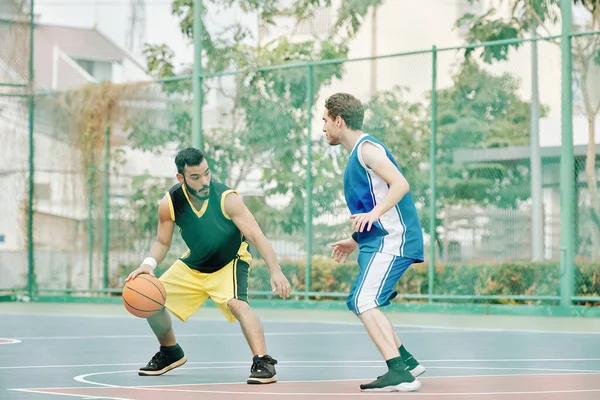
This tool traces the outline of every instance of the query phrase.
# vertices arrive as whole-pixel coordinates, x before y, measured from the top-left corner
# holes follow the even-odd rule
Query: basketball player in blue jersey
[[[155,354],[145,367],[139,368],[138,375],[151,376],[161,375],[183,364],[188,360],[176,340],[168,311],[184,322],[197,311],[208,298],[212,299],[229,322],[239,321],[244,335],[253,354],[251,370],[247,383],[251,384],[272,383],[277,381],[275,366],[278,362],[267,354],[264,335],[260,320],[250,307],[247,298],[249,266],[253,258],[248,250],[248,242],[253,242],[270,270],[272,291],[284,299],[290,295],[290,284],[282,272],[274,251],[253,216],[235,190],[212,180],[209,165],[199,149],[188,148],[179,152],[175,159],[178,183],[169,190],[160,202],[158,209],[159,220],[157,238],[150,251],[149,255],[136,270],[129,275],[127,280],[134,279],[138,274],[152,274],[157,265],[163,261],[170,248],[176,224],[189,250],[178,259],[160,278],[167,294],[165,308],[156,315],[147,319],[160,344],[159,352]]]
[[[408,351],[395,333],[391,323],[380,308],[389,304],[397,294],[394,288],[399,279],[411,264],[423,262],[423,236],[409,186],[393,156],[383,143],[371,136],[362,132],[364,109],[360,101],[350,94],[338,93],[326,98],[323,130],[330,146],[340,145],[351,152],[344,176],[344,196],[351,214],[353,234],[351,238],[333,243],[332,259],[342,263],[358,246],[359,250],[358,261],[360,270],[347,299],[347,307],[358,316],[387,363],[388,372],[374,381],[360,386],[364,391],[416,391],[422,386],[416,377],[426,371]]]

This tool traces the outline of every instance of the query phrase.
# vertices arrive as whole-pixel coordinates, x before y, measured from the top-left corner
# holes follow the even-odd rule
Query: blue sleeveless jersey
[[[379,252],[423,261],[423,236],[417,212],[411,193],[409,192],[393,207],[380,217],[378,221],[373,224],[370,231],[358,232],[358,242],[360,251],[369,252]],[[356,143],[350,155],[344,176],[344,193],[347,205],[351,214],[368,213],[381,201],[388,192],[389,186],[383,179],[372,170],[366,166],[362,158],[361,147],[364,142],[368,141],[385,150],[387,156],[401,173],[401,171],[395,159],[383,143],[369,135],[363,134]]]

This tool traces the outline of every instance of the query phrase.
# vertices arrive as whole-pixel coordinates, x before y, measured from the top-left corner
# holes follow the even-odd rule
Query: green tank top
[[[204,273],[212,273],[222,268],[238,256],[238,251],[245,240],[237,227],[224,211],[224,204],[225,196],[236,192],[222,183],[212,181],[210,187],[210,194],[200,210],[196,209],[191,200],[191,196],[180,182],[169,189],[169,194],[171,217],[179,228],[182,237],[189,249],[180,259],[189,267]]]

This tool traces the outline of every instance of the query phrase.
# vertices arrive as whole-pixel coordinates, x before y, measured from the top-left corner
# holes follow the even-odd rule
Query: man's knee
[[[348,309],[358,316],[360,314],[375,308],[377,308],[380,306],[374,301],[366,301],[368,302],[363,301],[361,302],[358,300],[356,295],[350,295],[347,299],[346,304]]]
[[[158,335],[162,335],[167,333],[171,330],[172,326],[171,319],[168,312],[165,308],[155,315],[148,318],[147,317],[147,321],[151,327]]]
[[[232,312],[233,313],[237,315],[249,312],[250,311],[250,307],[248,303],[242,300],[236,299],[232,299],[227,302],[228,306]]]

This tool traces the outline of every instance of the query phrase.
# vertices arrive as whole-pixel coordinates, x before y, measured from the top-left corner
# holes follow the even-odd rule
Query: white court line
[[[156,391],[171,392],[182,392],[204,394],[259,395],[296,396],[308,396],[308,395],[333,397],[364,396],[399,395],[396,393],[367,392],[353,393],[303,393],[267,392],[253,392],[206,390],[178,389],[172,388],[183,384],[173,385],[137,386],[133,387],[121,386],[109,386],[113,388]],[[404,396],[472,396],[505,395],[548,394],[575,393],[583,393],[600,392],[600,389],[575,389],[571,390],[546,390],[499,392],[474,392],[452,393],[423,393],[417,392],[403,393]],[[119,400],[131,400],[124,398],[98,396],[67,394],[49,392],[47,387],[45,392],[43,389],[10,389],[10,390],[35,392],[39,393],[61,395],[74,396],[86,398],[99,398]],[[292,381],[279,381],[282,383],[308,383],[361,381],[358,379],[345,379],[343,380]],[[439,377],[423,378],[421,379],[462,378],[503,377],[512,375],[476,375],[472,376]],[[54,390],[59,389],[102,389],[102,387],[70,387],[66,388],[53,388]],[[518,376],[550,376],[547,374],[528,374],[526,375],[515,375]],[[236,383],[221,383],[217,385],[229,385],[233,384],[242,385],[246,383],[234,382]],[[194,384],[194,386],[212,386],[218,384]],[[567,375],[581,375],[579,374],[564,374]]]
[[[21,340],[8,338],[0,338],[0,345],[14,344],[21,343]]]
[[[573,374],[600,374],[599,370],[560,369],[528,368],[510,368],[504,367],[500,368],[478,367],[431,367],[429,368],[444,369],[482,370],[490,371],[488,370],[530,371],[559,372]],[[93,385],[105,387],[121,387],[123,386],[102,383],[89,380],[87,378],[95,376],[120,374],[129,373],[137,373],[138,370],[127,370],[123,371],[113,371],[97,372],[75,376],[73,379],[78,382]],[[356,365],[332,365],[337,363],[333,363],[328,365],[300,365],[292,366],[280,365],[279,368],[351,368],[355,369]],[[238,366],[213,366],[191,367],[180,367],[179,370],[221,369],[248,368],[244,365]],[[376,366],[361,366],[361,368],[382,368],[381,364]],[[552,374],[555,375],[564,375],[562,374]],[[549,375],[547,374],[539,374],[542,375]]]
[[[73,394],[67,393],[57,393],[46,391],[39,389],[7,389],[9,390],[21,392],[41,394],[45,394],[59,396],[66,396],[77,397],[85,399],[98,399],[121,400],[134,400],[129,398],[114,397],[100,396],[96,396],[96,397],[88,395]],[[82,389],[84,388],[55,388],[57,389]]]
[[[170,389],[169,392],[185,392],[203,394],[219,394],[242,395],[293,396],[346,397],[353,396],[355,397],[368,395],[383,396],[398,396],[398,393],[374,392],[340,393],[310,393],[306,392],[298,393],[272,392],[258,392],[226,391],[204,390],[203,391],[178,389]],[[571,390],[535,391],[506,392],[502,392],[444,393],[430,393],[408,392],[400,394],[402,396],[436,397],[445,396],[476,396],[499,395],[509,395],[546,394],[577,393],[600,392],[600,389],[575,389]],[[156,390],[152,389],[144,388],[143,390]],[[158,391],[165,391],[161,389],[155,389]]]
[[[512,362],[599,362],[600,358],[575,358],[571,359],[446,359],[420,360],[421,363],[460,363],[464,362],[479,363]],[[94,364],[77,364],[55,365],[40,365],[18,366],[0,366],[0,370],[19,369],[56,368],[76,368],[99,367],[139,366],[148,363],[144,362],[132,363]],[[310,364],[333,363],[370,364],[382,364],[383,360],[318,360],[314,361],[310,360],[292,360],[288,361],[282,361],[277,365],[296,364]],[[217,361],[195,362],[187,362],[186,365],[200,365],[241,364],[246,365],[249,361],[245,360],[243,361]]]
[[[550,376],[552,377],[562,376],[600,375],[600,371],[593,373],[586,374],[576,373],[552,374],[498,374],[464,375],[435,376],[431,377],[419,377],[420,380],[454,379],[463,378],[514,377]],[[158,385],[136,386],[125,386],[113,385],[114,387],[127,389],[154,388],[166,388],[182,386],[206,386],[229,385],[247,385],[246,381],[237,381],[235,382],[198,383],[188,383],[168,384]],[[372,380],[372,376],[368,378],[355,378],[341,379],[319,380],[279,380],[278,383],[305,383],[344,382],[357,382],[367,380]],[[67,387],[35,388],[33,390],[63,389],[102,389],[102,386],[71,386]],[[9,390],[31,390],[33,389],[6,389]]]
[[[582,335],[600,335],[600,331],[591,332],[583,331],[573,331],[549,330],[510,328],[487,328],[465,327],[429,325],[407,324],[396,324],[392,324],[396,328],[412,328],[445,331],[467,332],[472,333],[480,332],[484,333],[497,332],[509,332],[551,334]],[[133,317],[126,315],[98,315],[76,314],[68,315],[56,313],[57,314],[47,313],[43,314],[33,313],[24,314],[10,313],[0,313],[0,316],[23,316],[73,318],[91,318],[110,319],[114,318],[123,319],[130,319]],[[362,326],[362,322],[357,322],[310,320],[299,319],[291,320],[281,320],[277,319],[261,318],[261,321],[269,323],[290,324],[331,325],[354,326]],[[185,322],[227,322],[220,318],[190,318]]]
[[[141,338],[151,338],[155,340],[156,336],[148,334],[141,335],[108,335],[86,336],[45,336],[19,337],[19,340],[75,340],[79,339],[83,340],[94,339],[118,339]],[[309,331],[305,332],[277,332],[265,333],[265,336],[300,336],[307,335],[311,336],[326,335],[367,335],[366,331]],[[243,336],[243,333],[200,333],[198,334],[177,334],[178,337],[219,337],[224,336],[228,337],[239,336]],[[402,334],[411,333],[416,333],[420,334],[425,333],[440,333],[436,330],[417,330],[415,331],[403,331]],[[458,330],[455,332],[463,332]]]

